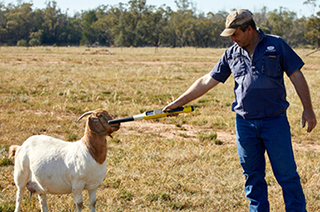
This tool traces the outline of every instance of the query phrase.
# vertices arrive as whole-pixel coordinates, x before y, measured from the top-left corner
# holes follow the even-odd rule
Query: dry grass
[[[13,167],[6,157],[8,148],[11,144],[22,144],[25,139],[34,134],[45,134],[66,140],[73,141],[80,139],[84,132],[84,121],[76,126],[75,122],[79,115],[86,111],[100,108],[104,108],[118,117],[133,115],[148,110],[161,108],[184,92],[194,80],[211,70],[225,49],[163,48],[136,48],[110,49],[115,55],[109,55],[105,49],[63,48],[52,48],[48,47],[28,48],[0,47],[0,161],[0,211],[13,211],[16,189],[13,180]],[[136,122],[125,125],[108,140],[109,149],[108,154],[107,175],[102,186],[98,190],[97,211],[173,211],[177,210],[190,211],[247,211],[248,202],[244,196],[243,188],[244,180],[239,163],[235,144],[213,134],[217,132],[234,135],[234,114],[229,110],[233,99],[233,81],[232,77],[223,85],[219,85],[204,96],[192,103],[196,108],[195,113],[145,122],[151,128],[147,131],[135,126]],[[288,112],[292,130],[296,160],[308,203],[308,211],[319,211],[320,166],[319,159],[319,132],[317,128],[311,134],[307,134],[305,129],[301,129],[300,122],[302,106],[294,90],[286,78],[289,100],[291,104]],[[320,53],[315,53],[308,57],[303,57],[306,63],[304,72],[309,84],[316,114],[319,118],[319,104],[320,100],[318,68],[320,64]],[[284,211],[281,189],[276,182],[268,163],[266,176],[269,186],[269,198],[272,211]],[[48,199],[49,208],[53,211],[75,211],[73,195],[50,195]],[[30,197],[26,191],[23,203],[23,211],[39,211],[38,199],[34,196]],[[176,126],[163,129],[174,136],[166,137],[153,127],[159,127],[159,123],[165,126]],[[89,211],[88,195],[84,194],[85,211]],[[296,50],[302,57],[308,50]],[[195,132],[191,133],[190,125]]]

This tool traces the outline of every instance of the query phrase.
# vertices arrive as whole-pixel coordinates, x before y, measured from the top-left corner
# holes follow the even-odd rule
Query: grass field
[[[0,47],[0,211],[14,211],[16,189],[13,179],[13,164],[7,157],[7,151],[10,145],[23,143],[30,135],[45,134],[72,142],[83,137],[85,122],[75,123],[78,117],[86,111],[102,108],[120,118],[149,110],[162,108],[181,94],[199,77],[209,72],[223,53],[225,49],[167,48],[66,48],[40,47],[32,48]],[[244,180],[238,158],[234,137],[234,113],[230,111],[233,100],[233,80],[231,76],[226,83],[219,85],[200,98],[190,103],[197,108],[193,113],[150,121],[139,121],[122,124],[121,129],[113,134],[113,139],[108,137],[107,175],[97,194],[97,211],[235,211],[248,211],[248,202],[243,192]],[[320,135],[318,127],[310,134],[300,127],[302,108],[300,101],[287,77],[285,77],[288,99],[291,104],[288,110],[297,165],[306,197],[308,211],[320,211]],[[303,69],[309,85],[316,114],[319,118],[320,86],[319,82],[320,52],[305,57],[309,50],[297,49],[297,53],[302,57],[306,64]],[[269,201],[273,212],[284,211],[282,192],[273,175],[268,162],[266,178],[269,186]],[[51,211],[75,211],[73,196],[69,195],[48,195],[48,205]],[[23,211],[40,211],[37,197],[26,192],[23,201]],[[84,192],[84,211],[90,211],[88,195]]]

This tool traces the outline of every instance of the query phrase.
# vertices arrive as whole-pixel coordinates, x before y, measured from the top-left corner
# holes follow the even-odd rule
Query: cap
[[[236,31],[238,27],[252,20],[252,14],[249,10],[243,9],[239,9],[232,12],[227,16],[226,20],[225,27],[224,31],[219,35],[225,37],[231,36],[235,31]]]

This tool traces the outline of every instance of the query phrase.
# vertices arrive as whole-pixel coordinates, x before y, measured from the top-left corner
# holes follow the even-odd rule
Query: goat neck
[[[87,125],[86,127],[85,134],[81,140],[82,140],[82,142],[86,147],[90,153],[97,163],[102,164],[103,164],[106,159],[107,153],[107,145],[106,136],[102,135],[99,135],[94,132],[91,131]]]
[[[112,120],[113,116],[106,111],[102,109],[96,109],[98,110],[88,112],[82,115],[78,120],[78,121],[83,117],[87,115],[91,115],[87,119],[85,134],[82,141],[85,145],[94,159],[100,164],[101,164],[105,161],[107,153],[107,145],[106,136],[112,137],[111,133],[120,129],[120,123],[109,125],[107,120]]]

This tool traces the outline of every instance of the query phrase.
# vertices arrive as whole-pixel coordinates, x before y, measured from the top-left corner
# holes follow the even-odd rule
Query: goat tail
[[[7,158],[11,159],[15,159],[14,158],[17,154],[17,153],[20,148],[20,146],[18,145],[13,145],[9,147],[9,157]]]

